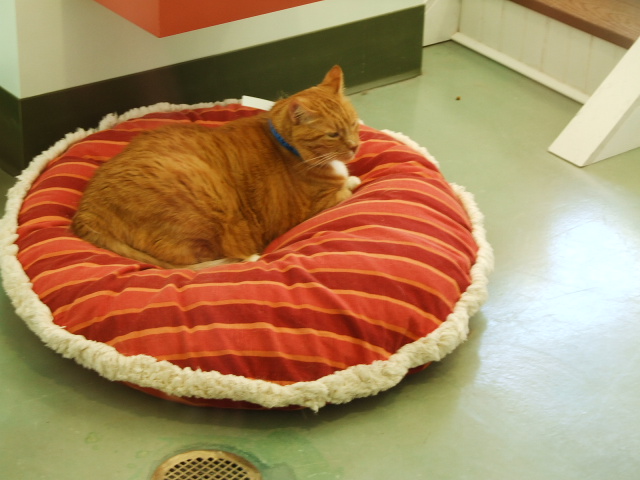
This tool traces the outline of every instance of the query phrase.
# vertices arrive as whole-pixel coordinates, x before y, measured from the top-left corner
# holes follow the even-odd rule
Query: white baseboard
[[[453,35],[452,40],[491,59],[548,87],[580,103],[584,103],[588,100],[589,95],[556,79],[549,75],[486,45],[478,41],[473,39],[462,33],[459,32]]]

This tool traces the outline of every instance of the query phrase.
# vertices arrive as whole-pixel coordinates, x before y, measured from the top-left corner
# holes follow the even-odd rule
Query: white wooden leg
[[[550,152],[579,166],[585,166],[635,148],[640,147],[640,39],[633,45],[549,148]]]

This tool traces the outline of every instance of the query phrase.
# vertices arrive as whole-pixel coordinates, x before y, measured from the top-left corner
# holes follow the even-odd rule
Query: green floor
[[[262,467],[266,480],[384,480],[388,479],[471,480],[632,480],[640,477],[640,149],[580,170],[554,157],[545,150],[579,108],[577,104],[452,42],[424,49],[424,76],[352,97],[361,116],[370,126],[404,132],[436,155],[447,178],[473,192],[486,217],[486,227],[496,255],[496,269],[491,279],[489,301],[472,320],[472,337],[447,358],[382,395],[312,412],[258,412],[199,409],[166,402],[105,380],[48,350],[17,318],[7,298],[1,294],[0,351],[0,478],[20,480],[145,480],[163,459],[187,448],[221,448],[243,453]],[[0,177],[3,192],[13,182],[5,176]]]

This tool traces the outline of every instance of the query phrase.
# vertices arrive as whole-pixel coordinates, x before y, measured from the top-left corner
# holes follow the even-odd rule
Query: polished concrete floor
[[[427,480],[630,480],[640,478],[640,170],[640,149],[580,170],[546,152],[547,147],[577,111],[579,105],[452,42],[425,48],[423,77],[355,95],[353,101],[365,122],[374,127],[401,131],[428,148],[437,157],[447,178],[473,192],[486,217],[486,226],[497,257],[490,285],[490,299],[472,321],[470,339],[444,360],[378,396],[314,412],[234,411],[195,408],[166,402],[107,381],[48,350],[19,320],[6,297],[0,294],[0,477],[18,480],[145,480],[163,459],[189,448],[220,448],[242,453],[260,466],[267,480]],[[3,191],[13,182],[6,175],[1,177]]]

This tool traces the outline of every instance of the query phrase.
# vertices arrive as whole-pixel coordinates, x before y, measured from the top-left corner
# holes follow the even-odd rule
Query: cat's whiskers
[[[314,157],[305,160],[306,170],[310,170],[319,167],[329,164],[332,161],[338,158],[338,152],[327,152],[327,153]]]

